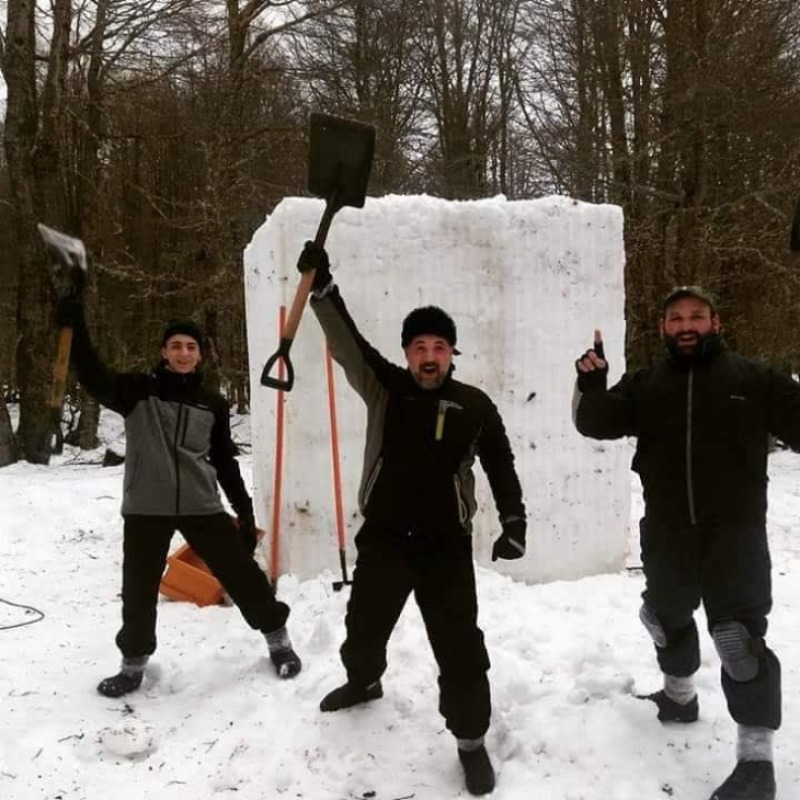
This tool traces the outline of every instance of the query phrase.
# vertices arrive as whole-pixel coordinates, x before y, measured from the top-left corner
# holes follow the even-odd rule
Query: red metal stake
[[[352,584],[348,578],[345,551],[345,529],[342,494],[338,436],[338,427],[336,409],[333,363],[330,351],[326,344],[326,365],[329,401],[331,436],[331,447],[336,520],[340,565],[342,573],[342,580],[334,582],[333,587],[336,591],[340,590],[343,586]]]
[[[270,576],[274,587],[279,576],[280,558],[280,515],[282,492],[282,480],[285,394],[281,388],[277,393],[276,422],[276,442],[274,480],[272,506],[272,521],[270,559]],[[281,305],[279,315],[279,337],[283,336],[286,323],[286,305]],[[283,381],[285,365],[282,360],[278,363],[279,379]]]

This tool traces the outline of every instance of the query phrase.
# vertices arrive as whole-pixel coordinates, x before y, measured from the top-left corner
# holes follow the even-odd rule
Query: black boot
[[[287,630],[285,626],[264,634],[268,645],[271,661],[278,676],[283,679],[293,678],[301,671],[302,663],[297,653],[293,649]]]
[[[774,800],[776,796],[776,786],[773,762],[768,761],[739,761],[731,774],[722,785],[718,787],[709,800]]]
[[[148,660],[148,656],[132,658],[123,658],[121,671],[116,675],[102,680],[97,687],[97,691],[106,697],[117,698],[137,690],[142,685],[145,667]]]
[[[458,753],[464,772],[467,789],[473,795],[484,795],[492,792],[495,786],[495,774],[487,752],[484,745],[480,745],[476,750],[464,750],[459,748]]]
[[[301,660],[293,648],[270,652],[270,659],[278,676],[283,679],[289,679],[295,677],[301,671],[302,665]]]
[[[354,685],[349,682],[335,689],[325,696],[320,704],[321,711],[326,712],[336,711],[348,708],[358,704],[381,698],[383,694],[381,681],[377,681],[366,687]]]
[[[697,695],[685,704],[680,704],[673,700],[666,694],[664,690],[660,690],[652,694],[639,696],[638,699],[648,700],[654,703],[658,709],[657,718],[663,722],[669,722],[690,723],[698,720],[699,712],[699,705]]]

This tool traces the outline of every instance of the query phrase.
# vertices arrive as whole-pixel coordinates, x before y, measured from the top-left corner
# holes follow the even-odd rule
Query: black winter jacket
[[[126,452],[122,514],[178,516],[215,514],[225,511],[216,485],[219,481],[238,517],[252,516],[252,503],[244,485],[236,458],[238,451],[231,438],[228,403],[221,395],[204,389],[199,373],[181,374],[171,372],[162,364],[151,373],[117,373],[102,363],[92,346],[82,313],[75,326],[70,360],[84,389],[103,405],[121,414],[125,418]]]
[[[636,435],[638,441],[631,468],[639,474],[643,486],[646,514],[668,523],[709,524],[736,522],[764,522],[767,505],[767,458],[770,433],[793,447],[800,447],[800,384],[763,364],[724,350],[718,338],[707,356],[691,364],[669,358],[652,367],[625,374],[617,385],[606,391],[578,394],[575,416],[576,427],[583,435],[602,440]]]
[[[402,532],[411,531],[424,537],[470,533],[476,505],[472,467],[477,455],[489,481],[501,522],[526,517],[512,452],[499,412],[486,393],[448,377],[440,388],[428,391],[418,386],[409,370],[389,362],[360,335],[335,286],[323,299],[312,299],[312,307],[321,323],[334,359],[343,366],[349,382],[367,405],[367,437],[358,506],[368,520]]]

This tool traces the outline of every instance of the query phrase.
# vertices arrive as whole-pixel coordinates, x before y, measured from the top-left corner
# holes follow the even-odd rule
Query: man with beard
[[[333,356],[367,406],[367,441],[358,501],[365,520],[355,540],[358,553],[346,618],[346,638],[340,650],[348,681],[323,698],[320,710],[333,712],[382,697],[387,643],[409,594],[414,592],[439,669],[440,711],[455,738],[468,789],[474,795],[490,793],[496,780],[484,743],[491,710],[487,652],[477,620],[477,602],[471,538],[472,518],[476,510],[472,465],[477,455],[486,471],[503,531],[493,545],[492,559],[518,559],[525,553],[526,515],[510,445],[498,410],[484,391],[454,380],[452,359],[456,353],[456,327],[450,316],[436,306],[413,309],[403,321],[401,342],[407,366],[403,368],[388,361],[360,335],[331,276],[326,252],[308,242],[297,264],[300,271],[316,270],[312,287],[312,307],[321,324]]]
[[[661,722],[691,723],[698,719],[698,700],[692,676],[700,665],[698,633],[693,614],[702,601],[710,633],[721,661],[721,681],[730,714],[738,725],[737,766],[710,800],[771,800],[776,796],[772,742],[781,721],[781,681],[779,660],[766,644],[767,616],[772,606],[770,564],[766,530],[768,441],[770,433],[795,448],[800,447],[800,386],[788,376],[729,351],[720,335],[721,324],[713,296],[699,286],[680,286],[669,293],[663,303],[660,330],[667,351],[666,358],[652,367],[625,374],[617,385],[606,389],[608,368],[599,331],[595,335],[595,346],[578,359],[574,420],[579,433],[597,439],[637,436],[637,446],[631,467],[641,478],[646,512],[640,524],[642,560],[646,584],[639,616],[652,638],[664,681],[663,689],[642,698],[654,702]]]

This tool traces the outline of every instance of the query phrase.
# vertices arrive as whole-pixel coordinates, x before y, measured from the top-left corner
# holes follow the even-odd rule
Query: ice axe
[[[88,262],[84,242],[38,222],[37,226],[51,260],[53,271],[53,280],[56,293],[62,296],[75,291],[85,283],[88,275]],[[49,402],[57,437],[60,432],[61,409],[65,393],[73,331],[72,327],[63,327],[60,332],[56,359],[53,371],[53,380]]]
[[[372,125],[317,112],[310,114],[309,133],[309,158],[308,189],[311,194],[325,199],[326,205],[313,242],[318,246],[324,246],[331,223],[336,212],[344,206],[363,208],[374,153],[375,129]],[[277,351],[268,359],[263,369],[260,381],[263,386],[290,392],[294,382],[294,372],[289,355],[316,272],[312,270],[302,274]],[[285,365],[285,379],[270,377],[270,371],[281,360]]]

